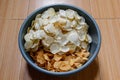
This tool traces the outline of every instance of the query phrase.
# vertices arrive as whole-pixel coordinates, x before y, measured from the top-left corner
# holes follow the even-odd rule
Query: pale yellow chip
[[[73,59],[71,59],[70,58],[69,63],[71,67],[75,62],[77,60]]]
[[[77,57],[75,60],[75,62],[79,63],[83,60],[82,59],[81,57]]]
[[[66,17],[66,11],[64,10],[59,10],[59,13],[61,17]]]
[[[53,17],[55,15],[55,11],[54,8],[50,8],[44,12],[41,16],[43,19],[48,19],[46,18]]]
[[[53,43],[50,47],[50,52],[54,54],[58,53],[59,51],[60,53],[60,47],[59,43]]]
[[[37,30],[40,29],[41,25],[40,27],[39,23],[35,23],[34,25],[36,30],[37,28]]]
[[[66,15],[69,19],[73,19],[75,16],[75,11],[74,11],[70,9],[69,9],[67,10],[66,11]]]
[[[35,20],[38,20],[41,16],[41,14],[37,14],[35,18]]]
[[[25,41],[31,41],[33,38],[33,32],[34,31],[30,30],[31,31],[24,36]]]
[[[88,33],[87,35],[87,39],[90,44],[92,41],[92,39],[90,35]]]
[[[70,32],[69,31],[69,35],[67,37],[68,40],[75,45],[78,46],[80,45],[79,37],[78,33],[74,30]]]
[[[81,55],[82,57],[86,57],[86,58],[91,54],[88,52],[82,52]]]
[[[81,47],[85,49],[87,49],[88,45],[88,43],[87,42],[83,42],[82,40],[81,45]]]
[[[24,46],[26,50],[28,50],[33,46],[33,42],[32,41],[29,41],[25,42]]]
[[[83,65],[80,63],[74,63],[74,66],[77,68],[81,67]]]
[[[74,53],[76,49],[76,46],[73,44],[68,43],[66,46],[68,46],[70,48],[69,53]]]
[[[77,25],[77,23],[74,19],[71,23],[71,27],[76,27]]]

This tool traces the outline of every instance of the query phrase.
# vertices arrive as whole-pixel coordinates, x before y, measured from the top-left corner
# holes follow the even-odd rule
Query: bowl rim
[[[26,17],[28,18],[26,18],[21,26],[18,36],[18,43],[20,51],[25,60],[34,68],[39,71],[47,74],[54,75],[59,75],[57,76],[62,75],[67,75],[75,73],[80,71],[87,67],[91,62],[92,64],[92,62],[96,57],[97,56],[100,49],[101,43],[101,35],[100,30],[95,20],[94,19],[89,13],[82,9],[78,7],[68,4],[54,4],[50,5],[44,6],[40,8],[39,8],[31,13],[31,14]],[[23,48],[25,47],[22,45],[22,39],[21,41],[22,37],[22,33],[24,28],[24,26],[32,15],[33,15],[40,10],[47,7],[52,7],[53,6],[63,6],[72,7],[77,9],[81,11],[88,16],[89,16],[90,20],[91,19],[95,26],[97,30],[98,36],[98,44],[94,53],[92,57],[82,66],[81,67],[74,70],[73,70],[66,72],[54,72],[46,70],[38,66],[30,60],[29,59],[26,54],[26,53]]]

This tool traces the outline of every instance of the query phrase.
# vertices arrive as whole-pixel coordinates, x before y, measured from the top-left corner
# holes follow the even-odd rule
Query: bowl
[[[29,64],[34,68],[39,71],[47,74],[61,76],[59,75],[63,76],[61,75],[67,75],[75,73],[80,71],[84,69],[89,65],[90,65],[91,61],[92,63],[93,61],[96,57],[98,54],[101,44],[101,36],[99,28],[96,22],[92,16],[85,11],[77,7],[71,5],[61,4],[54,4],[56,5],[51,5],[40,8],[30,14],[24,21],[20,29],[18,39],[19,48],[21,52],[21,53],[24,58],[28,63]],[[24,40],[24,35],[26,34],[27,30],[27,29],[31,24],[32,20],[34,20],[36,15],[39,13],[41,13],[48,9],[48,8],[52,8],[51,7],[55,9],[56,11],[60,9],[66,10],[67,9],[71,9],[78,12],[78,14],[84,17],[86,21],[86,23],[90,26],[88,32],[92,38],[93,41],[92,42],[90,45],[89,51],[90,53],[89,60],[82,66],[81,67],[71,71],[65,72],[55,72],[49,71],[39,67],[40,66],[37,66],[31,58],[29,54],[29,53],[26,52],[24,46],[25,41]]]

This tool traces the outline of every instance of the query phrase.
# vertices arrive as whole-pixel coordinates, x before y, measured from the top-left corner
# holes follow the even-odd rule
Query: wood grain
[[[29,0],[0,0],[0,19],[25,19],[27,16],[28,10]]]
[[[2,30],[0,38],[1,45],[0,46],[0,56],[1,54],[0,59],[0,80],[18,80],[19,78],[20,66],[21,68],[20,64],[21,66],[21,55],[18,48],[17,35],[18,37],[19,26],[17,24],[18,20],[0,20],[0,26],[2,26]]]
[[[100,52],[99,56],[100,70],[101,80],[119,80],[120,78],[120,62],[119,64],[120,57],[119,59],[120,53],[119,55],[120,49],[120,40],[119,42],[120,38],[120,30],[119,32],[120,24],[120,20],[116,19],[114,20],[97,20],[98,23],[100,27],[102,35],[102,43]]]
[[[67,80],[65,79],[72,80],[120,80],[120,62],[119,64],[120,58],[120,33],[119,28],[120,30],[120,9],[119,4],[120,6],[120,0],[0,0],[0,48],[0,80]],[[95,17],[100,29],[102,37],[102,42],[100,51],[98,57],[94,60],[92,64],[91,64],[84,70],[78,73],[68,76],[64,77],[60,77],[47,75],[37,71],[30,66],[22,57],[18,47],[18,34],[20,27],[23,22],[24,18],[29,14],[36,9],[43,6],[53,4],[58,4],[56,3],[67,4],[71,4],[75,6],[80,7],[84,9]]]
[[[91,8],[92,13],[95,18],[120,18],[120,5],[119,7],[120,3],[120,0],[90,0]]]

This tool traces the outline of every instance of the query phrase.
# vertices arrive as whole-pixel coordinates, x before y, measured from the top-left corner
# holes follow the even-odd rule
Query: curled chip
[[[41,17],[44,19],[46,19],[54,16],[55,14],[55,10],[53,8],[49,8],[48,10],[43,13]]]
[[[69,63],[69,61],[61,61],[60,67],[59,68],[64,71],[67,71],[71,69],[71,67]]]
[[[59,10],[59,13],[61,17],[66,17],[66,11],[64,10]]]
[[[39,23],[35,23],[35,25],[34,23],[35,29],[40,29],[40,27]]]
[[[60,51],[65,52],[67,52],[71,49],[67,46],[62,46],[60,49]]]
[[[31,41],[33,38],[33,31],[31,29],[30,32],[25,35],[24,38],[26,42],[29,41]]]
[[[27,29],[27,33],[25,34],[24,39],[25,41],[24,46],[27,52],[30,52],[30,55],[37,65],[42,68],[50,71],[57,72],[63,72],[73,70],[80,67],[87,61],[90,54],[88,51],[89,51],[90,43],[92,43],[92,39],[90,35],[88,33],[88,29],[89,27],[85,21],[85,18],[81,16],[75,11],[70,9],[64,10],[61,9],[57,11],[54,10],[54,8],[50,8],[43,12],[44,13],[38,14],[36,15],[35,20],[32,21],[31,25],[32,26]]]
[[[55,28],[53,24],[48,24],[48,25],[44,27],[44,29],[47,33],[51,33],[55,34],[56,29]]]
[[[48,70],[52,70],[53,68],[50,62],[47,62],[46,66],[45,66]]]
[[[45,60],[50,61],[49,57],[47,53],[43,54]]]
[[[36,59],[38,63],[43,64],[46,62],[46,61],[43,56],[43,54],[44,54],[42,50],[40,51],[38,51],[37,54],[36,58],[38,59]]]
[[[45,37],[46,36],[47,36],[45,32],[42,30],[36,30],[38,31],[34,31],[33,33],[33,37],[34,41],[36,39],[41,39]]]
[[[73,19],[75,16],[75,11],[74,11],[70,9],[69,9],[67,10],[66,11],[66,15],[69,19]]]
[[[81,67],[83,65],[80,63],[74,63],[74,66],[77,68]]]
[[[72,44],[67,44],[68,47],[69,45],[70,51],[69,49],[69,53],[74,53],[76,49],[76,46]]]
[[[87,49],[87,45],[88,46],[87,42],[81,42],[81,47],[85,49]]]
[[[79,63],[83,60],[82,59],[81,57],[77,57],[75,60],[75,62]]]
[[[60,53],[60,47],[59,43],[53,43],[50,47],[50,51],[54,54],[58,53],[59,51]]]
[[[26,50],[28,50],[33,46],[33,42],[32,41],[29,41],[25,42],[24,46]]]
[[[72,43],[77,46],[79,46],[80,45],[79,36],[75,30],[73,31],[71,31],[68,36],[67,39]]]
[[[75,59],[75,56],[70,55],[65,57],[65,61],[70,61],[71,59]]]
[[[71,59],[70,58],[69,63],[71,66],[74,65],[74,64],[76,60],[75,59]]]
[[[53,67],[58,69],[60,67],[61,63],[60,61],[56,62],[55,62],[53,66],[55,66]]]
[[[87,33],[87,38],[89,43],[93,42],[92,41],[92,39],[90,35],[88,34]]]
[[[53,58],[55,61],[60,61],[61,60],[63,56],[58,54],[55,54]]]

